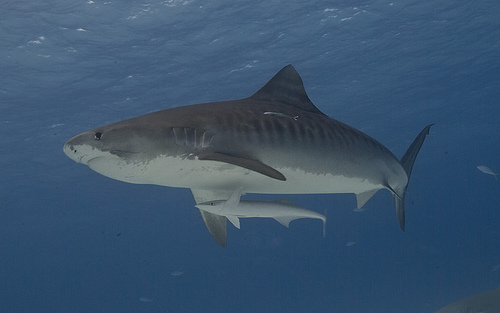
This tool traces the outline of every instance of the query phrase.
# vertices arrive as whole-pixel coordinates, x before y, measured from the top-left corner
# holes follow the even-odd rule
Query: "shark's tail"
[[[407,150],[403,157],[401,158],[400,162],[406,173],[408,178],[408,184],[404,188],[399,194],[393,193],[396,206],[396,211],[400,227],[404,232],[405,228],[405,215],[404,200],[406,189],[408,185],[413,166],[418,153],[419,152],[424,141],[429,132],[430,128],[435,124],[430,124],[425,127],[419,134]]]

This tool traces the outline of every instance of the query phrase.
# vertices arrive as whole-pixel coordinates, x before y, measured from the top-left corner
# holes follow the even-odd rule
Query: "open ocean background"
[[[482,164],[500,172],[500,2],[496,0],[470,1],[435,0],[271,1],[200,1],[2,0],[0,10],[0,312],[263,312],[430,313],[459,298],[500,287],[500,182],[475,168]],[[66,157],[61,150],[65,141],[84,130],[161,109],[203,102],[237,99],[251,95],[289,62],[297,69],[314,104],[327,115],[353,126],[375,138],[400,157],[424,125],[435,123],[416,161],[406,198],[407,216],[406,232],[400,231],[389,192],[381,191],[366,204],[367,211],[357,212],[354,194],[285,196],[292,202],[318,212],[328,209],[327,237],[323,240],[320,220],[293,221],[289,230],[269,219],[244,219],[240,231],[228,224],[228,247],[220,248],[206,230],[189,190],[122,183],[100,175]],[[281,199],[283,195],[247,195],[245,199]]]

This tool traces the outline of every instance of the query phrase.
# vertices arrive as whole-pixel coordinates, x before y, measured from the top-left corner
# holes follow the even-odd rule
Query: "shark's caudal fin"
[[[405,215],[404,200],[406,189],[408,185],[412,170],[415,160],[426,137],[429,133],[430,128],[435,124],[430,124],[425,127],[419,134],[407,150],[403,157],[401,158],[400,162],[402,166],[406,172],[408,178],[408,182],[404,189],[397,194],[396,192],[393,192],[394,199],[396,204],[396,211],[400,227],[404,232],[405,228]]]

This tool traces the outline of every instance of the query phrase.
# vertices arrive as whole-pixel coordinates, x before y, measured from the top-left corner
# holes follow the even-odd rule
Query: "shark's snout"
[[[78,157],[77,153],[78,151],[68,142],[66,142],[63,147],[63,151],[69,158],[74,160],[78,162]]]
[[[87,164],[90,160],[94,158],[102,155],[102,151],[96,148],[93,142],[93,135],[86,132],[72,138],[65,143],[63,147],[63,152],[71,159],[79,163]]]
[[[76,146],[69,141],[63,145],[63,152],[71,159],[78,163],[88,164],[86,163],[91,159],[85,151],[86,150],[84,146]]]

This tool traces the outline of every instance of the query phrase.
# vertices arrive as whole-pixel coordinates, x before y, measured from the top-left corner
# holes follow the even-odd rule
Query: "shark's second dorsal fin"
[[[271,101],[292,105],[306,111],[323,114],[310,100],[307,95],[301,78],[292,65],[288,65],[282,69],[264,86],[249,98],[251,99]]]

